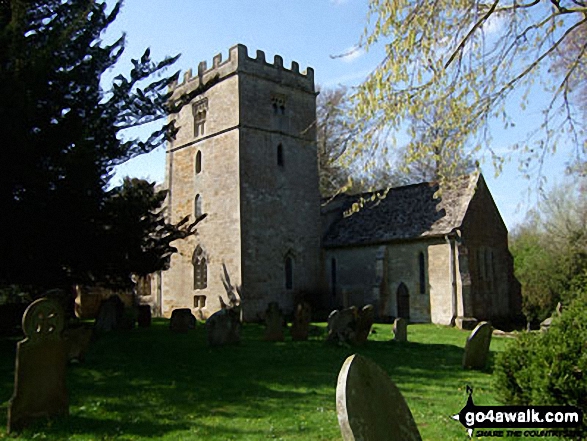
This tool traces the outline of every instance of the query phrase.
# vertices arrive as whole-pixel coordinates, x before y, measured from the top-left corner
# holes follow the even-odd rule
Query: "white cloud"
[[[361,48],[354,46],[345,50],[343,55],[339,58],[344,62],[347,63],[351,63],[355,61],[357,59],[365,54],[365,51]]]
[[[348,3],[348,0],[330,0],[330,3],[338,6],[343,4]]]

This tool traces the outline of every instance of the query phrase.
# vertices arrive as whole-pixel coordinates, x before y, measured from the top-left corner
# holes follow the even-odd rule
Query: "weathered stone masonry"
[[[218,82],[174,115],[180,130],[175,140],[168,145],[167,168],[168,204],[172,222],[176,222],[186,215],[195,215],[197,210],[209,214],[199,225],[197,236],[176,242],[179,252],[172,257],[170,269],[162,273],[162,311],[167,317],[174,308],[189,307],[200,317],[207,317],[220,307],[219,296],[226,296],[221,278],[225,264],[232,284],[242,286],[244,318],[253,319],[266,308],[268,302],[277,301],[284,310],[291,310],[296,293],[313,289],[318,283],[320,224],[318,178],[315,136],[316,95],[312,68],[301,74],[297,63],[292,63],[291,69],[284,68],[282,58],[276,55],[273,63],[267,63],[263,52],[258,51],[256,58],[249,58],[246,46],[238,45],[230,48],[228,60],[223,61],[221,55],[215,56],[210,70],[205,63],[200,63],[197,76],[187,72],[182,83],[177,85],[174,94],[175,99],[217,76]],[[206,281],[195,280],[198,265],[206,265]],[[194,257],[198,245],[202,251]]]

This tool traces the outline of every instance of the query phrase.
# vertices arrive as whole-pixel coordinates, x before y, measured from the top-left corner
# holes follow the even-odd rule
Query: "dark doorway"
[[[396,293],[397,301],[397,316],[402,318],[409,319],[410,313],[409,292],[407,286],[402,282],[399,286]]]

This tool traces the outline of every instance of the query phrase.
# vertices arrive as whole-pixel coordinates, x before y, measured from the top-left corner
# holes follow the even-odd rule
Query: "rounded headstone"
[[[339,374],[336,392],[336,400],[337,414],[343,440],[348,441],[421,441],[421,437],[408,405],[399,390],[389,377],[379,366],[367,359],[356,354],[347,358]]]
[[[40,298],[29,305],[23,316],[22,322],[22,326],[25,336],[31,340],[35,340],[39,338],[59,338],[64,327],[64,318],[61,306],[53,300],[46,298]]]
[[[484,369],[487,363],[487,362],[492,334],[492,326],[487,322],[480,322],[475,328],[467,339],[463,357],[463,368],[470,369]]]

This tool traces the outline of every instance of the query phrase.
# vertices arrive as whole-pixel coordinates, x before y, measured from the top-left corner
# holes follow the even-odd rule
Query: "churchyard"
[[[185,440],[253,440],[272,439],[295,440],[341,440],[341,434],[337,418],[335,398],[338,374],[348,356],[358,353],[379,365],[392,379],[405,397],[424,440],[468,440],[465,429],[449,416],[459,412],[466,402],[466,385],[474,386],[476,404],[498,404],[493,395],[491,369],[494,353],[505,348],[510,339],[497,337],[492,338],[488,369],[482,370],[462,369],[463,349],[470,332],[433,325],[409,325],[407,342],[393,341],[392,324],[375,324],[366,344],[356,347],[343,344],[326,344],[326,323],[316,324],[307,341],[292,341],[288,331],[283,342],[264,341],[264,325],[248,323],[241,328],[241,344],[209,348],[204,323],[185,333],[170,332],[168,319],[154,319],[151,327],[106,333],[93,342],[83,362],[70,364],[67,371],[67,384],[69,392],[69,416],[46,421],[42,419],[17,434],[8,435],[5,429],[0,430],[0,439],[138,440],[142,439]],[[13,392],[15,347],[19,337],[0,338],[0,426],[5,428],[9,400]]]

